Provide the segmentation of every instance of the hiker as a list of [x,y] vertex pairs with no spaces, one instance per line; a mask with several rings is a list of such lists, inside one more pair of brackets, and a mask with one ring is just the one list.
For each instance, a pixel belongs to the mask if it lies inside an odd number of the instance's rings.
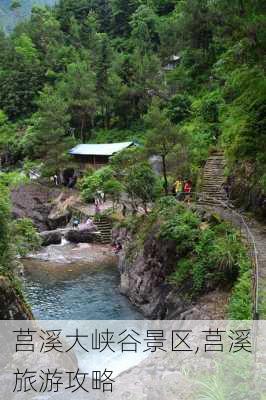
[[88,218],[86,222],[86,225],[89,227],[91,227],[93,224],[94,226],[93,221],[91,218]]
[[191,180],[187,180],[184,185],[184,189],[185,201],[188,201],[189,202],[191,198],[192,184]]
[[100,212],[100,205],[99,201],[97,197],[96,196],[94,201],[95,207],[95,214],[99,214]]
[[227,199],[229,199],[229,186],[227,182],[224,182],[222,185],[222,187],[224,190],[226,194]]
[[178,178],[174,184],[174,186],[175,196],[177,200],[181,200],[182,195],[183,191],[183,183],[181,179],[182,178]]
[[88,218],[85,224],[86,228],[87,229],[96,231],[97,229],[97,227],[94,222],[92,218]]
[[102,191],[98,191],[98,196],[100,203],[100,204],[104,204],[105,200],[105,193]]
[[127,208],[125,204],[126,203],[123,203],[122,212],[123,217],[126,217],[127,212]]
[[58,186],[58,176],[56,173],[53,177],[53,179],[55,186]]
[[73,229],[77,229],[79,225],[79,220],[80,219],[76,218],[73,220],[72,227],[73,225]]
[[120,242],[116,242],[116,244],[114,246],[114,250],[115,254],[117,254],[122,250],[122,246]]

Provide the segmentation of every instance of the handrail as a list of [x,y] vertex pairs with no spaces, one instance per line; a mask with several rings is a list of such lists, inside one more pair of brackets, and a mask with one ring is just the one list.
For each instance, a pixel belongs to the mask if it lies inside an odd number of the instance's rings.
[[240,219],[246,230],[249,243],[252,247],[253,250],[251,256],[252,256],[255,269],[254,280],[254,292],[253,297],[254,307],[253,314],[255,318],[255,319],[259,319],[258,306],[258,297],[259,271],[258,252],[255,239],[254,236],[249,227],[243,216],[234,209],[233,209],[226,203],[220,200],[217,200],[218,202],[228,209]]

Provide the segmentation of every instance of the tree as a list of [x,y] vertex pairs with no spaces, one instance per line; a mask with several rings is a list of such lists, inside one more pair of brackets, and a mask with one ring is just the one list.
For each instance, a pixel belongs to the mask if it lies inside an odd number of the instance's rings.
[[33,42],[29,36],[24,33],[19,36],[20,37],[15,37],[14,41],[15,51],[22,58],[25,63],[29,63],[32,66],[39,63],[38,54],[37,50]]
[[153,103],[146,117],[146,122],[150,128],[147,135],[146,144],[146,149],[148,154],[160,156],[162,161],[165,194],[168,195],[168,189],[167,166],[167,158],[173,150],[175,145],[180,141],[180,137],[177,129],[170,121],[167,116],[167,110],[161,109],[158,102],[153,102]]
[[18,0],[13,0],[10,7],[11,10],[14,11],[20,8],[21,6],[21,2]]
[[105,183],[113,179],[114,174],[113,170],[110,166],[106,166],[85,176],[82,181],[81,187],[82,189],[82,195],[83,199],[87,202],[92,202],[96,195],[97,191],[102,191]]
[[159,44],[158,23],[158,18],[152,8],[151,8],[142,4],[136,11],[133,15],[131,20],[130,25],[132,29],[131,35],[133,42],[138,48],[142,54],[153,51],[158,48]]
[[99,22],[100,26],[100,30],[101,32],[110,33],[111,31],[112,15],[112,11],[111,7],[110,2],[109,0],[94,0],[93,3],[93,9],[97,14],[97,18]]
[[16,126],[10,123],[5,113],[0,109],[0,163],[2,166],[11,164],[17,161],[19,153],[19,142],[16,130]]
[[34,99],[43,84],[43,70],[39,60],[38,53],[30,37],[26,34],[22,34],[18,36],[15,36],[7,47],[3,42],[4,48],[2,59],[0,62],[0,108],[7,114],[9,118],[13,119],[30,114],[35,108]]
[[113,32],[114,36],[122,36],[126,37],[129,36],[130,30],[130,21],[131,17],[136,10],[139,4],[139,0],[111,0],[112,13],[113,17]]
[[68,113],[68,105],[56,91],[50,87],[46,86],[40,95],[38,102],[38,112],[33,115],[31,119],[31,125],[28,129],[24,138],[23,137],[24,153],[31,159],[39,159],[46,162],[46,173],[49,174],[53,173],[59,169],[62,162],[65,158],[66,150],[69,149],[72,144],[72,140],[68,135],[69,123],[70,117]]
[[132,202],[133,208],[137,208],[137,200],[140,199],[146,214],[147,212],[147,207],[148,203],[154,200],[155,194],[156,176],[150,165],[144,162],[142,163],[138,163],[129,168],[125,170],[124,183],[125,189],[129,196]]
[[59,85],[59,92],[65,100],[66,104],[68,104],[68,109],[74,123],[78,126],[81,140],[85,142],[87,138],[87,134],[86,131],[90,131],[94,126],[94,121],[97,107],[96,84],[95,74],[92,69],[90,64],[87,60],[70,64],[62,82]]
[[183,94],[177,94],[171,98],[167,107],[168,111],[168,116],[173,123],[176,124],[180,123],[186,119],[190,114],[191,102],[188,96]]
[[112,54],[110,45],[108,37],[106,34],[101,34],[101,38],[98,51],[96,71],[96,87],[98,100],[100,107],[104,128],[109,129],[110,111],[110,105],[111,101],[110,94],[110,78],[111,58]]
[[116,204],[118,204],[122,193],[124,188],[121,182],[114,178],[110,178],[110,179],[104,182],[102,188],[105,195],[110,197],[112,201],[113,205],[113,211],[115,208]]

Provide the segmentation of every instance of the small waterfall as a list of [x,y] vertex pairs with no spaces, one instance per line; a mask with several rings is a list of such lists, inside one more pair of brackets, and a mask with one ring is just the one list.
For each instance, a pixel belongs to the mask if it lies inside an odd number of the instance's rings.
[[62,246],[63,246],[70,243],[68,240],[66,240],[64,236],[62,236],[61,245]]

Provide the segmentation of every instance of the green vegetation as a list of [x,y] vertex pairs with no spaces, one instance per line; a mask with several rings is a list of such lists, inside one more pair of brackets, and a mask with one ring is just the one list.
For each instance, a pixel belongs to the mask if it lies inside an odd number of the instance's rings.
[[[138,138],[147,145],[150,154],[157,154],[162,158],[165,194],[168,190],[168,181],[178,173],[195,178],[210,149],[219,146],[224,146],[229,162],[229,171],[233,172],[237,164],[237,172],[245,177],[248,167],[249,187],[265,193],[265,93],[265,8],[262,2],[248,0],[232,2],[226,1],[191,0],[185,1],[135,1],[115,0],[100,2],[93,0],[60,0],[54,9],[34,7],[29,21],[17,26],[11,36],[0,35],[0,111],[0,149],[8,165],[28,158],[32,160],[46,160],[46,173],[51,174],[65,165],[67,149],[77,142],[124,140]],[[25,8],[24,2],[14,2],[12,13],[18,13]]]
[[0,182],[0,189],[1,193],[0,200],[0,274],[8,275],[13,279],[14,256],[17,255],[25,256],[29,252],[37,249],[40,245],[40,240],[36,230],[33,226],[31,220],[25,218],[13,221],[11,219],[10,201],[8,188]]
[[10,213],[10,206],[8,192],[7,188],[2,185],[0,185],[1,194],[0,199],[0,271],[7,270],[9,266],[10,260],[11,251],[10,244],[10,227],[9,223]]
[[143,153],[141,149],[131,149],[120,153],[113,157],[112,164],[111,166],[104,167],[94,172],[90,170],[82,180],[81,185],[81,191],[83,199],[87,202],[92,202],[98,191],[103,191],[106,195],[112,199],[114,207],[118,203],[121,197],[122,193],[127,194],[128,198],[133,210],[137,210],[139,205],[142,205],[146,213],[148,204],[156,198],[160,193],[160,182],[150,165],[146,162],[142,161]]
[[238,320],[247,320],[251,318],[252,312],[252,281],[250,265],[247,265],[248,271],[247,269],[244,273],[242,265],[240,265],[240,276],[237,283],[234,288],[230,301],[228,312],[231,319]]
[[20,256],[25,256],[30,253],[38,249],[41,245],[41,241],[38,234],[36,229],[33,225],[31,219],[26,218],[16,220],[11,223],[11,230],[13,239],[16,246],[16,250]]
[[252,319],[251,274],[252,266],[248,258],[247,251],[238,232],[228,223],[223,222],[215,215],[210,215],[207,221],[203,221],[198,213],[177,202],[173,198],[167,197],[159,200],[149,215],[144,219],[140,217],[133,223],[131,218],[127,227],[134,232],[134,241],[129,248],[133,251],[141,247],[148,236],[157,226],[156,234],[158,239],[163,243],[172,242],[176,243],[176,265],[168,277],[168,281],[186,294],[194,298],[218,287],[222,288],[233,289],[228,310],[229,317],[233,319]]
[[[30,19],[18,25],[9,37],[0,31],[0,149],[1,165],[9,174],[1,173],[0,180],[5,187],[16,185],[30,165],[42,165],[43,175],[50,176],[72,165],[67,150],[81,142],[111,142],[137,139],[141,145],[138,149],[130,149],[111,158],[111,165],[96,172],[88,171],[80,183],[82,198],[89,203],[100,189],[112,199],[114,209],[125,192],[134,212],[141,207],[147,214],[150,203],[169,193],[172,185],[177,176],[192,180],[195,188],[203,164],[212,149],[224,148],[227,159],[227,176],[237,175],[247,182],[246,193],[255,191],[257,197],[264,200],[266,191],[265,102],[266,98],[265,64],[265,4],[257,0],[150,0],[112,0],[108,1],[84,0],[59,0],[54,9],[34,7]],[[168,279],[182,288],[189,281],[188,293],[195,296],[221,284],[231,286],[235,284],[229,310],[231,317],[250,317],[250,265],[246,261],[247,255],[237,232],[229,225],[216,218],[206,223],[194,212],[169,199],[162,199],[139,228],[138,240],[143,240],[147,231],[157,220],[160,224],[159,239],[176,241],[177,266]],[[3,241],[11,228],[16,232],[20,253],[36,247],[33,230],[28,221],[19,221],[15,224],[2,225]],[[147,160],[150,155],[159,157],[162,167],[162,178],[155,175]],[[9,2],[13,15],[21,13],[25,8],[25,0]],[[9,209],[2,207],[3,219]],[[5,188],[1,201],[6,202]],[[27,235],[30,244],[23,242]]]

